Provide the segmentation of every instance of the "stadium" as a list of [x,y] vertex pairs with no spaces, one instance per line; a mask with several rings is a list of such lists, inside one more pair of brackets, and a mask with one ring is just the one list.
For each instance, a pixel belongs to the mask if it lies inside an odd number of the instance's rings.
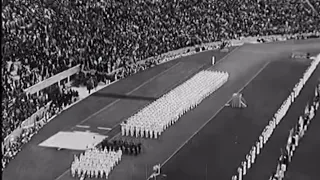
[[[132,3],[112,1],[57,1],[49,2],[35,1],[36,6],[28,0],[19,0],[15,3],[5,2],[2,8],[4,20],[2,28],[4,35],[2,42],[2,73],[2,141],[2,179],[7,180],[62,180],[85,179],[136,180],[207,179],[297,180],[306,179],[319,180],[320,152],[319,116],[320,90],[320,48],[318,7],[318,3],[310,0],[307,4],[292,0],[293,4],[281,1],[277,6],[270,1],[253,3],[246,1],[227,2],[213,1],[175,1],[171,4],[163,1],[127,1]],[[233,19],[240,22],[238,26],[231,23],[229,27],[235,26],[235,33],[200,24],[226,24],[230,19],[213,22],[202,14],[201,8],[222,8],[222,10],[208,10],[209,14],[216,11],[221,12],[224,20],[225,12],[236,13],[227,6],[236,6],[242,3],[249,8],[260,8],[262,14],[270,7],[276,6],[283,10],[304,11],[298,14],[301,18],[295,20],[287,19],[285,30],[283,24],[271,18],[264,28],[254,26],[249,30],[242,30],[242,19]],[[150,25],[150,31],[145,23],[153,18],[157,21],[167,20],[173,23],[172,28],[182,33],[179,24],[185,28],[202,26],[185,36],[175,33],[165,24]],[[199,18],[200,22],[180,12],[185,7],[195,10],[194,18]],[[167,7],[180,13],[168,12],[169,16],[160,16]],[[279,13],[276,9],[270,8],[270,18]],[[126,20],[130,16],[139,23],[135,25]],[[122,34],[116,30],[122,26],[127,27]],[[151,12],[150,16],[142,13],[145,7]],[[298,23],[304,24],[298,30],[293,28]],[[279,17],[284,19],[289,17],[280,13]],[[71,14],[70,19],[61,20]],[[109,10],[115,13],[107,16]],[[184,16],[180,21],[174,18]],[[215,31],[213,38],[210,30]],[[120,20],[125,23],[113,23]],[[81,15],[81,11],[89,16]],[[115,26],[109,27],[108,22]]]

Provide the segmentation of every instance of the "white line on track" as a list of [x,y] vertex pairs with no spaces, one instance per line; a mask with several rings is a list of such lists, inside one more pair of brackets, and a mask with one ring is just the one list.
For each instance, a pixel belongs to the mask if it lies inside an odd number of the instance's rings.
[[108,131],[112,129],[112,128],[103,127],[99,127],[96,129],[104,130],[108,130]]
[[[241,47],[242,46],[238,46],[231,51],[225,56],[215,64],[213,65],[216,66],[229,56],[230,56],[231,53],[233,53]],[[116,134],[115,136],[111,137],[111,139],[109,140],[111,140],[119,136],[121,133]],[[115,126],[111,127],[113,128],[120,124],[122,122],[117,123]],[[212,67],[211,65],[208,69],[212,68]],[[200,68],[198,69],[201,69],[204,65]],[[205,50],[204,52],[206,52]]]
[[81,125],[76,125],[76,127],[83,128],[89,128],[91,126]]
[[[128,95],[137,90],[157,77],[161,75],[170,70],[182,62],[179,62],[166,70],[151,78],[139,86],[128,93],[125,95]],[[80,124],[81,124],[85,122],[94,116],[98,114],[112,105],[118,102],[121,99],[117,99],[117,100],[113,102],[105,107],[101,109],[95,113],[91,115],[79,123]],[[216,65],[220,63],[229,56],[233,53],[242,46],[238,46],[235,48],[220,60],[214,65]],[[195,134],[194,134],[175,152],[163,163],[163,165],[181,149]],[[69,167],[67,170],[54,180],[58,180],[64,176],[70,169]],[[118,134],[112,137],[111,139],[112,139],[119,135],[121,133],[118,133]],[[218,111],[219,112],[223,107]],[[202,129],[203,127],[199,128]],[[196,132],[197,133],[199,130]],[[161,165],[162,167],[162,164]]]
[[[222,106],[219,110],[208,119],[197,131],[192,134],[192,136],[191,136],[180,146],[179,147],[174,153],[170,156],[160,165],[161,167],[165,165],[168,161],[182,149],[182,147],[184,147],[186,143],[190,141],[198,132],[202,129],[217,115],[225,106]],[[265,69],[265,68],[270,62],[269,60],[252,78],[243,86],[237,91],[240,92],[252,81],[252,80],[258,76],[263,69]],[[231,98],[225,103],[225,104],[229,103],[231,100]]]
[[[112,140],[117,137],[121,134],[121,133],[122,132],[118,133],[114,136],[109,139]],[[113,129],[122,123],[122,122],[123,121],[119,122],[112,127],[112,129]],[[204,64],[199,68],[198,69],[198,70],[202,69],[205,65],[206,67],[206,64]],[[189,73],[194,70],[192,69],[187,72]],[[181,83],[179,80],[178,85]],[[171,88],[171,90],[173,89],[175,88]],[[194,75],[190,76],[191,77]]]
[[[166,72],[172,69],[179,64],[181,64],[181,62],[179,62],[176,64],[164,71],[149,79],[131,91],[125,94],[128,95],[132,93],[140,88],[153,80]],[[121,100],[119,99],[116,100],[103,108],[96,112],[80,122],[79,124],[81,124],[85,122],[96,115],[113,105],[119,101]],[[69,167],[67,170],[54,180],[58,180],[64,176],[70,169]]]
[[[179,64],[181,64],[180,62],[176,64],[164,71],[149,79],[140,85],[129,92],[124,95],[129,95],[145,85],[161,75],[168,71],[172,69]],[[115,104],[121,100],[119,99],[118,99],[114,101],[98,111],[94,113],[80,122],[79,124],[81,124],[85,122],[91,118],[105,110]]]

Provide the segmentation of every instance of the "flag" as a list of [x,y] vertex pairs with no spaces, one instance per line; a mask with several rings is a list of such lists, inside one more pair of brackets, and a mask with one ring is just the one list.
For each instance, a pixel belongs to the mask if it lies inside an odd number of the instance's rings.
[[288,145],[291,144],[292,137],[294,132],[294,129],[292,128],[289,133],[289,136],[287,142]]
[[228,104],[232,106],[230,107],[243,108],[247,107],[245,100],[242,96],[242,94],[238,93],[234,93],[230,104]]
[[159,175],[160,173],[160,168],[161,168],[160,164],[156,164],[158,165],[153,166],[153,170],[156,171],[155,174],[155,175]]
[[305,109],[304,113],[307,114],[309,114],[309,103],[308,103],[305,108]]

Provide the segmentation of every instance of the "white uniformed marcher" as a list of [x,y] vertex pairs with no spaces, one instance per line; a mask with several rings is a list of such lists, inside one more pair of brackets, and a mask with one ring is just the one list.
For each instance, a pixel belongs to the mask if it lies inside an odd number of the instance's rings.
[[257,141],[256,144],[256,151],[258,156],[260,154],[260,150],[261,144],[260,146],[260,141]]
[[249,153],[247,156],[246,154],[247,165],[249,170],[251,167],[251,157]]
[[242,167],[239,167],[238,170],[238,180],[242,180],[243,175],[243,171]]
[[252,165],[255,161],[256,155],[256,148],[257,147],[253,146],[251,152],[251,159],[252,157],[251,161]]
[[[202,100],[213,92],[225,83],[228,79],[229,75],[223,72],[206,71],[202,71],[181,85],[176,88],[150,104],[131,117],[127,119],[127,124],[131,126],[146,126],[142,128],[145,130],[144,135],[148,138],[158,138],[163,132],[166,129],[172,125],[185,113],[191,109],[196,107]],[[133,122],[141,122],[140,124]]]
[[232,176],[232,180],[237,180],[237,175],[233,175],[235,176]]
[[243,171],[243,175],[246,175],[247,169],[247,165],[246,161],[243,161],[242,164]]

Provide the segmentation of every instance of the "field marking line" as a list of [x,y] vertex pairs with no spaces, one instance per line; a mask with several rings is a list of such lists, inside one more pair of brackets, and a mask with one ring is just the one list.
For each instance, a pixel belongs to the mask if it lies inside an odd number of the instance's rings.
[[[123,122],[124,121],[121,121],[117,123],[111,128],[113,129],[115,128]],[[208,64],[204,64],[200,66],[197,70],[199,70],[203,68],[203,67],[207,65]],[[160,96],[164,96],[163,95],[168,93],[169,92],[173,89],[175,88],[170,88],[171,90],[167,92],[166,92]],[[121,133],[119,133],[117,134],[110,139],[111,140],[113,139]],[[181,84],[181,81],[179,81],[175,84],[173,85],[176,86],[176,84]],[[186,76],[191,78],[191,77],[195,75],[193,74]],[[140,109],[138,111],[148,106],[150,104],[147,104],[147,105]],[[194,70],[192,69],[187,72],[189,73],[193,71]],[[133,113],[130,117],[137,113],[137,111]],[[184,80],[182,83],[185,82]],[[168,89],[164,90],[167,91],[167,90]]]
[[[236,52],[234,51],[238,49],[242,46],[238,46],[235,48],[223,57],[216,63],[213,65],[212,65],[206,69],[209,69],[215,66],[221,62],[229,56],[230,54]],[[120,135],[122,133],[117,133],[117,134],[110,138],[110,140],[112,140]],[[114,128],[120,124],[122,123],[121,122],[117,123],[115,126],[111,127]],[[202,65],[199,69],[200,69],[205,66],[205,65],[206,64]]]
[[[160,163],[160,167],[164,166],[168,161],[182,149],[185,145],[187,143],[210,122],[225,106],[221,106],[219,110],[210,117],[200,128],[196,131],[181,145],[179,147],[175,152],[171,155],[161,164]],[[244,86],[243,86],[237,91],[238,93],[242,91],[248,84],[260,74],[262,70],[264,70],[266,66],[271,62],[269,61],[256,73],[255,74],[255,75],[251,77],[249,81],[248,80]],[[229,103],[230,102],[232,98],[230,98],[225,104]]]
[[241,49],[243,50],[239,50],[239,51],[247,53],[260,54],[268,54],[275,55],[279,54],[279,52],[275,52],[261,51],[255,50]]
[[[180,62],[178,62],[178,63],[169,68],[162,72],[154,76],[138,86],[139,87],[134,88],[134,89],[127,93],[125,93],[125,95],[129,95],[135,91],[142,87],[156,78],[162,75],[166,72],[172,69],[178,65],[182,63]],[[120,101],[122,99],[116,99],[116,100],[104,107],[98,111],[94,113],[88,117],[83,120],[79,123],[77,124],[81,124],[83,123],[100,113],[111,106]]]
[[76,125],[76,127],[83,128],[90,128],[90,126],[82,125]]
[[[149,79],[134,89],[127,93],[125,94],[128,95],[137,90],[146,84],[150,82],[161,75],[168,71],[172,69],[179,64],[183,64],[180,62],[178,62],[178,63],[169,68],[162,72]],[[113,105],[119,101],[121,100],[119,99],[118,99],[114,101],[98,111],[94,113],[80,122],[79,124],[81,124],[85,122],[101,112]],[[54,180],[58,180],[64,176],[70,169],[69,167],[67,170]],[[74,129],[74,127],[73,127],[70,129]]]
[[215,66],[222,62],[224,60],[237,50],[241,51],[242,50],[238,50],[243,46],[236,46],[236,48],[235,48],[223,57],[216,63],[213,65],[211,66]]
[[113,128],[101,127],[97,127],[97,129],[104,130],[108,130],[109,131]]
[[[100,110],[95,113],[91,115],[87,118],[84,120],[80,122],[80,124],[86,121],[92,117],[99,113],[108,107],[109,107],[109,105],[113,104],[119,101],[121,99],[117,99],[117,100]],[[230,52],[222,58],[217,63],[212,66],[214,66],[220,63],[221,62],[233,53],[242,46],[238,46],[235,48]],[[155,76],[147,81],[143,84],[142,84],[138,87],[137,88],[137,89],[141,87],[145,84],[152,79],[154,79],[161,74],[165,72],[166,72],[171,69],[177,65],[181,63],[182,62],[178,62],[178,63],[166,70]],[[67,170],[54,180],[58,180],[64,176],[70,169],[69,167]],[[111,140],[118,136],[121,133],[119,133],[117,134],[111,138]],[[132,89],[132,92],[136,90],[135,88],[133,91]],[[129,94],[131,93],[130,91]],[[114,127],[116,127],[115,125]]]

